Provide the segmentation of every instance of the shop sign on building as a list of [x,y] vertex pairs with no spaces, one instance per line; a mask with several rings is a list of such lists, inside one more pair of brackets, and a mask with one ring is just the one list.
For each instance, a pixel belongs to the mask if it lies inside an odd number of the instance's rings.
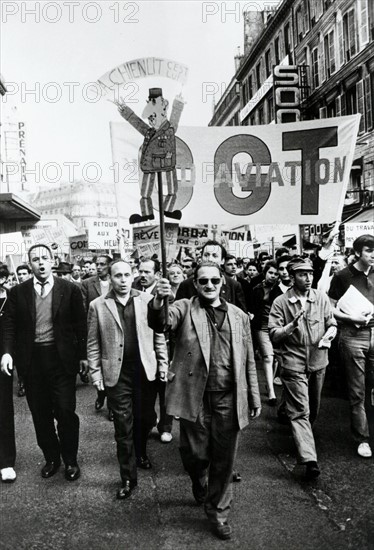
[[374,222],[368,222],[364,223],[344,223],[345,231],[345,248],[351,248],[355,239],[364,234],[369,234],[374,235]]

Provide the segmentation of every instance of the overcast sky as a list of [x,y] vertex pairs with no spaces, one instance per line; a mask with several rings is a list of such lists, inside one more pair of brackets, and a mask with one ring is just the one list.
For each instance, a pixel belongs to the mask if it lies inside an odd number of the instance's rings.
[[[115,106],[104,98],[94,102],[96,93],[94,88],[86,87],[111,69],[129,60],[151,56],[173,59],[189,66],[189,79],[183,89],[170,80],[148,78],[138,82],[141,86],[134,96],[133,110],[141,114],[149,87],[162,86],[171,100],[182,91],[186,104],[180,125],[195,126],[206,126],[212,115],[212,92],[216,91],[216,102],[234,74],[234,58],[238,46],[243,47],[243,28],[242,11],[245,6],[258,10],[263,2],[238,2],[162,1],[118,2],[109,0],[100,2],[29,2],[2,2],[1,74],[9,84],[8,104],[17,105],[19,119],[26,123],[28,168],[39,162],[42,166],[50,162],[79,162],[79,167],[74,169],[78,180],[85,163],[96,162],[102,166],[104,180],[110,178],[111,152],[109,130],[109,120],[121,120]],[[62,168],[62,179],[68,179],[68,168]],[[36,95],[26,93],[36,88]]]

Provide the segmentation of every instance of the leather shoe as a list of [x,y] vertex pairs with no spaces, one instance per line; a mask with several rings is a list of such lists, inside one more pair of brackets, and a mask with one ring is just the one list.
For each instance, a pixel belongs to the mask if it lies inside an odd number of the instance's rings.
[[182,214],[180,210],[175,210],[173,211],[164,211],[164,215],[167,217],[178,220],[180,220],[182,216]]
[[112,409],[108,409],[108,420],[112,422],[113,422],[114,418],[113,411]]
[[95,410],[97,411],[101,410],[104,405],[105,399],[105,394],[103,391],[103,396],[101,392],[99,394],[98,392],[97,398],[95,401]]
[[229,525],[227,521],[225,522],[220,522],[212,524],[212,530],[215,535],[222,540],[227,540],[231,538],[232,530],[231,526]]
[[77,463],[72,465],[67,464],[65,467],[65,478],[69,481],[74,481],[80,477],[80,469]]
[[138,457],[136,461],[139,468],[146,469],[151,469],[152,467],[152,465],[149,459],[145,454],[144,456]]
[[316,461],[308,461],[310,462],[306,462],[306,466],[305,477],[306,480],[312,480],[317,478],[320,474],[320,470]]
[[130,497],[130,496],[137,485],[137,483],[138,482],[134,481],[127,480],[123,482],[122,486],[117,492],[117,499],[122,500],[126,499],[126,498]]
[[48,461],[42,469],[41,474],[43,478],[49,478],[53,476],[59,469],[61,462],[60,460],[56,461]]
[[207,485],[202,485],[199,480],[196,480],[192,482],[192,492],[196,502],[200,505],[204,503],[205,501],[206,496],[207,492]]
[[80,373],[79,374],[80,378],[82,383],[87,384],[89,383],[89,378],[88,374]]
[[234,471],[232,477],[232,481],[235,482],[240,482],[242,481],[242,477],[240,473],[236,471]]

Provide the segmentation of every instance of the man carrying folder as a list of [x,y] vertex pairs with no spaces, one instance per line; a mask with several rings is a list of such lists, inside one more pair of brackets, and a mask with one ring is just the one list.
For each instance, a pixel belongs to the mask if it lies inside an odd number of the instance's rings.
[[[335,308],[334,315],[341,328],[339,345],[346,373],[348,392],[351,410],[351,428],[354,440],[358,446],[357,451],[358,455],[365,458],[369,458],[373,455],[369,443],[369,428],[365,408],[365,400],[369,395],[374,397],[374,323],[373,310],[370,305],[374,305],[374,235],[366,234],[357,238],[353,244],[356,261],[336,274],[332,280],[329,293],[331,301]],[[363,306],[359,312],[349,312],[339,307],[339,300],[345,295],[351,286],[361,293]],[[368,309],[364,304],[370,302]]]

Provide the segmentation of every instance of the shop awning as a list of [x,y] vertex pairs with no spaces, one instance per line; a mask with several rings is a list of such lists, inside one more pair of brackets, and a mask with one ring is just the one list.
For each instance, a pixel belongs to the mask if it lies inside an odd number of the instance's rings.
[[364,210],[359,212],[351,218],[347,218],[344,222],[345,223],[372,223],[374,220],[374,208],[368,208]]
[[0,193],[0,220],[3,221],[7,220],[18,221],[22,221],[27,220],[32,221],[36,221],[40,220],[41,214],[38,210],[34,208],[28,203],[19,197],[11,193]]

